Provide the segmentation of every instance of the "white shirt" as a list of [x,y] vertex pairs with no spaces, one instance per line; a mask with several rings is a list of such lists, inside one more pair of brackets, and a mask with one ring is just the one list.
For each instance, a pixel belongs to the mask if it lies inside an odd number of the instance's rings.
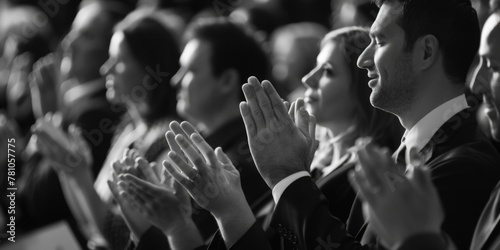
[[412,148],[416,148],[416,152],[420,152],[430,141],[442,125],[452,117],[461,111],[469,107],[466,100],[465,95],[462,94],[442,104],[433,110],[421,119],[409,130],[405,131],[404,135],[406,147],[406,152],[405,156],[407,163],[411,162],[409,159],[409,153]]
[[[410,149],[415,148],[420,152],[426,144],[430,141],[432,137],[446,121],[461,111],[469,107],[464,94],[462,94],[442,104],[434,109],[421,119],[409,130],[405,131],[404,135],[406,147],[406,158],[408,163]],[[282,180],[273,188],[272,193],[275,203],[277,204],[281,196],[289,185],[298,179],[305,176],[311,176],[307,171],[302,171],[291,175]]]

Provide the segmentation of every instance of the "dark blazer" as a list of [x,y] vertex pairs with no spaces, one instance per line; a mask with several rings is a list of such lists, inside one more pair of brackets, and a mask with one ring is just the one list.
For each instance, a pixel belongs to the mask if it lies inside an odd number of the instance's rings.
[[[476,223],[495,185],[500,178],[500,156],[486,137],[478,128],[475,119],[471,114],[471,110],[467,109],[450,118],[435,134],[429,143],[422,152],[427,158],[426,165],[431,168],[433,180],[441,199],[446,216],[442,229],[449,235],[459,249],[465,249],[469,247]],[[288,249],[383,249],[367,223],[359,223],[364,221],[358,202],[353,207],[347,225],[330,214],[328,201],[315,184],[309,177],[303,177],[291,184],[285,191],[275,209],[271,226],[281,233]],[[266,240],[262,231],[257,227],[253,227],[239,240],[246,243],[244,246],[238,242],[231,249],[263,249],[270,246],[258,241]],[[254,242],[259,242],[259,248],[255,248],[247,244]]]
[[[356,195],[348,181],[348,172],[353,169],[355,165],[355,161],[350,157],[338,165],[341,165],[324,177],[317,180],[316,184],[325,197],[332,203],[329,204],[337,204],[329,207],[329,212],[341,221],[345,223],[349,216],[353,202],[354,202]],[[249,231],[255,231],[262,230],[259,228],[264,228],[265,232],[265,239],[258,241],[269,247],[275,249],[289,249],[285,247],[287,245],[283,239],[288,237],[292,237],[292,235],[282,228],[275,228],[268,226],[272,218],[272,212],[261,218],[257,217],[257,222]],[[224,242],[219,232],[218,232],[213,238],[209,249],[226,249]],[[240,247],[232,247],[232,249],[241,249],[241,247],[245,247],[248,243],[241,241],[236,244]],[[259,249],[263,249],[263,244],[257,248],[256,246],[252,246],[249,248]],[[271,196],[266,204],[270,203],[275,204]],[[252,239],[243,239],[247,241]]]
[[496,187],[478,222],[474,235],[473,240],[471,245],[471,249],[500,249],[500,186],[500,182]]

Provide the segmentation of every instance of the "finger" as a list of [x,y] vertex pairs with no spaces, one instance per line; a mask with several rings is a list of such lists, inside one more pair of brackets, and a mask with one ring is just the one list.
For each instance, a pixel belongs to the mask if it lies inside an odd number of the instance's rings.
[[134,167],[134,163],[128,156],[128,155],[126,156],[121,159],[120,158],[120,163],[123,164],[124,168],[129,168]]
[[181,134],[182,135],[187,136],[181,126],[179,122],[175,121],[174,121],[169,124],[170,129],[174,134],[175,135]]
[[301,132],[305,135],[309,135],[310,131],[309,130],[309,119],[310,117],[308,113],[305,108],[306,107],[301,107],[298,112],[297,115],[297,123],[296,123]]
[[122,158],[128,158],[129,157],[129,153],[130,149],[129,148],[125,148],[123,152],[123,154]]
[[255,122],[252,117],[250,107],[249,109],[248,103],[244,102],[241,102],[239,107],[240,109],[240,113],[242,117],[244,122],[247,135],[250,138],[255,137],[256,133],[257,135],[257,130]]
[[114,172],[115,173],[117,174],[115,175],[119,175],[125,173],[124,169],[124,165],[119,161],[117,160],[112,163],[112,168]]
[[120,190],[122,189],[117,185],[118,180],[117,177],[115,181],[107,180],[108,185],[110,188],[110,190],[114,197],[118,200],[123,200],[120,196],[120,194],[124,192],[124,190]]
[[200,134],[191,123],[187,122],[188,121],[183,121],[180,125],[182,129],[186,135],[193,135],[191,134],[195,133],[201,136]]
[[314,140],[316,139],[316,134],[315,136],[316,130],[316,119],[314,115],[309,115],[309,137]]
[[290,105],[290,102],[289,102],[285,100],[284,99],[283,103],[288,114],[288,111],[290,107],[291,103]]
[[164,183],[162,182],[164,169],[156,162],[154,161],[149,164],[149,167],[155,176],[156,180],[158,180],[158,184]]
[[182,174],[189,180],[189,177],[192,177],[196,175],[196,169],[195,169],[192,167],[183,159],[177,154],[174,152],[172,151],[168,153],[168,157],[170,160],[169,164],[170,163],[173,163]]
[[296,106],[296,102],[292,102],[292,103],[289,109],[288,113],[292,121],[295,123],[295,112],[296,112],[295,108]]
[[137,159],[139,156],[140,158],[140,155],[138,151],[139,150],[137,150],[133,148],[130,151],[129,156],[132,161],[136,161],[134,160]]
[[[196,150],[193,147],[184,136],[178,134],[175,138],[181,149],[196,169],[201,172],[205,172],[207,169],[203,155],[199,155],[201,154]],[[195,175],[193,175],[188,175],[188,177],[191,177]]]
[[154,184],[160,184],[160,181],[154,171],[150,166],[149,164],[144,158],[140,157],[136,159],[136,163],[140,172],[141,172],[144,177],[146,181],[148,181]]
[[267,95],[271,105],[274,113],[277,119],[281,120],[285,119],[289,120],[289,116],[287,114],[287,109],[282,100],[273,86],[269,81],[266,80],[262,82],[262,86],[264,90]]
[[68,128],[68,133],[71,139],[70,142],[71,147],[73,151],[83,150],[86,144],[81,136],[81,131],[76,125],[72,124],[70,124]]
[[113,196],[120,205],[122,204],[123,200],[121,196],[120,197],[120,192],[116,183],[113,182],[109,180],[108,179],[107,183],[110,190]]
[[[213,149],[199,134],[195,133],[191,135],[191,140],[193,140],[194,144],[208,161],[212,167],[212,168],[216,168],[219,165]],[[200,171],[201,171],[199,167],[196,168]],[[204,161],[202,165],[203,166],[205,166]]]
[[148,201],[142,197],[135,192],[135,187],[132,187],[130,183],[122,180],[121,181],[119,176],[119,182],[118,180],[117,185],[120,189],[124,190],[119,193],[122,197],[127,203],[132,205],[135,207],[140,207]]
[[[267,94],[264,90],[262,85],[260,83],[256,77],[249,77],[248,82],[253,89],[256,98],[260,109],[264,118],[264,124],[268,124],[271,120],[276,119],[276,118],[273,107],[269,98]],[[282,105],[281,101],[281,97],[279,103]]]
[[223,151],[221,147],[217,147],[215,151],[217,158],[222,164],[232,164],[232,162],[229,158]]
[[62,114],[59,112],[55,112],[52,116],[52,124],[57,128],[61,128],[62,126],[62,119],[63,121]]
[[[186,189],[189,191],[193,189],[194,187],[194,183],[189,180],[185,175],[180,172],[179,167],[172,159],[173,164],[166,160],[162,162],[163,166],[172,177],[180,184]],[[169,154],[169,158],[175,158],[170,156],[170,152]],[[176,167],[173,166],[176,165]]]
[[223,152],[222,148],[218,147],[217,149],[216,147],[215,153],[217,157],[217,159],[224,165],[222,165],[225,170],[236,173],[239,173],[237,169],[234,166],[232,162],[227,155]]
[[[182,127],[181,124],[172,122],[171,125],[171,130],[174,132],[175,136],[180,135],[184,136],[184,138],[189,138],[192,133],[186,133]],[[190,140],[187,140],[187,141],[197,152],[197,148],[194,145]],[[189,126],[185,125],[184,125],[188,131],[191,130],[197,131],[193,128],[189,128]]]
[[44,117],[44,121],[48,123],[50,123],[52,119],[52,112],[47,112]]
[[255,128],[257,131],[265,127],[265,120],[263,112],[260,107],[257,99],[256,94],[253,88],[250,84],[246,83],[242,87],[246,102],[250,111],[248,113],[252,118],[254,122]]
[[305,104],[303,99],[302,98],[298,98],[295,103],[295,119],[294,121],[297,125],[298,124],[299,116],[300,111],[303,106],[305,109]]
[[162,168],[161,169],[161,176],[160,178],[161,182],[163,185],[164,186],[170,187],[171,186],[169,182],[175,181],[165,167],[164,168],[165,163],[163,163],[163,162],[167,162],[169,161],[165,160],[161,163]]
[[174,132],[170,131],[168,131],[167,133],[166,131],[165,137],[169,146],[170,150],[176,152],[178,155],[183,156],[184,156],[182,151],[179,145],[178,144],[175,140],[175,136]]
[[159,190],[157,187],[150,183],[133,175],[127,174],[123,175],[122,176],[122,180],[123,180],[131,186],[131,189],[147,201],[153,200],[153,199],[159,195]]

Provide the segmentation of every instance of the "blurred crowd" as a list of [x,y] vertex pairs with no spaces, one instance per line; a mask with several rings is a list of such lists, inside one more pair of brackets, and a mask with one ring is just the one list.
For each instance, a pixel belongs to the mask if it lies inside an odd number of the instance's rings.
[[[493,224],[487,233],[480,226],[498,218],[495,187],[500,179],[500,91],[498,70],[500,63],[499,4],[497,0],[430,0],[419,3],[414,0],[373,1],[365,0],[210,0],[4,0],[0,2],[0,152],[8,152],[8,140],[15,137],[16,236],[20,239],[32,232],[62,220],[67,222],[82,249],[316,249],[485,249],[500,247],[500,233]],[[0,153],[0,191],[13,186],[7,177],[8,154]],[[0,230],[7,232],[9,197],[0,196]]]

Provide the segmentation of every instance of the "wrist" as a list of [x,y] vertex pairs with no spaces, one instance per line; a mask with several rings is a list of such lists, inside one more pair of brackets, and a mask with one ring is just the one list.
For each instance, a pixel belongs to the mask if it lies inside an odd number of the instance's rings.
[[275,168],[272,173],[271,173],[267,176],[264,179],[266,183],[271,190],[279,183],[286,178],[296,173],[303,171],[305,171],[304,169],[292,168],[285,167],[281,167],[279,168]]
[[236,243],[248,230],[256,221],[254,216],[248,204],[246,207],[237,208],[233,208],[232,211],[220,216],[215,216],[218,225],[220,229],[221,234],[223,238],[227,249],[228,249]]
[[170,245],[171,249],[194,249],[198,247],[203,245],[204,243],[203,239],[198,229],[192,220],[189,220],[177,225],[172,227],[172,230],[162,230],[167,238]]

